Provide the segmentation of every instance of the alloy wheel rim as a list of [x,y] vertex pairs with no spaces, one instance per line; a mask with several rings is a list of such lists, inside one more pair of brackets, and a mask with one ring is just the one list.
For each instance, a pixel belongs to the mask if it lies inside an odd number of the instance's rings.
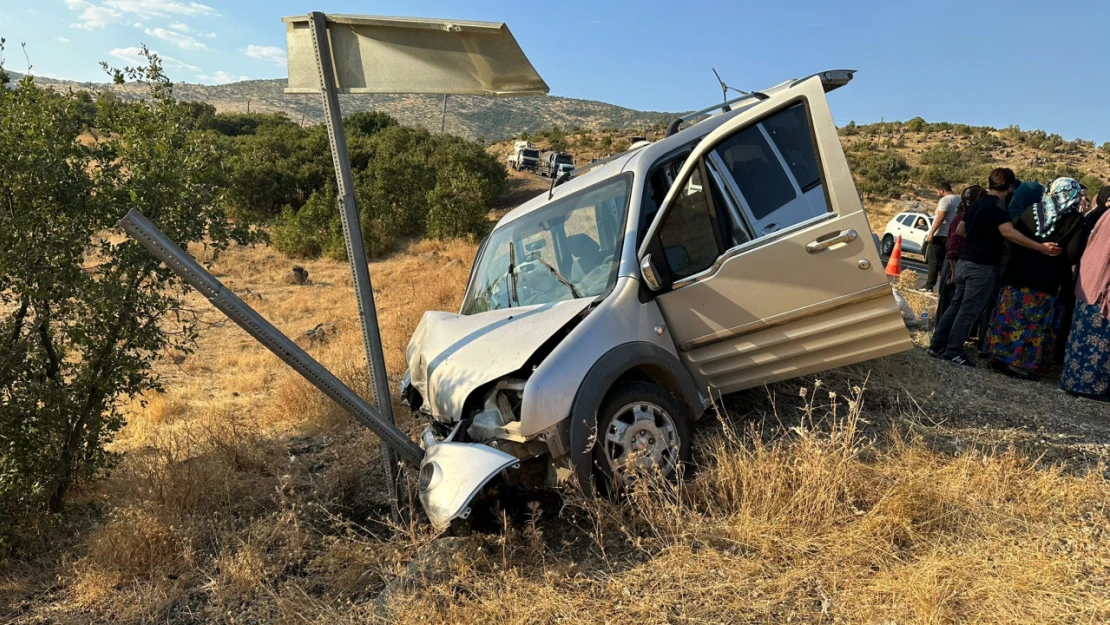
[[663,408],[650,402],[634,402],[626,405],[617,412],[610,422],[603,441],[605,456],[610,469],[614,475],[624,478],[632,474],[657,470],[667,477],[673,473],[678,461],[681,442],[673,420]]

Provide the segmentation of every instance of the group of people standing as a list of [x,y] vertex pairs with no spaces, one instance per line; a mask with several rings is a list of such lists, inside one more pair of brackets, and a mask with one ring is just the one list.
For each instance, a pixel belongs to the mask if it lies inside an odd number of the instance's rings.
[[948,182],[937,183],[940,199],[932,227],[927,235],[930,272],[924,291],[939,287],[937,324],[927,353],[958,365],[977,366],[965,351],[965,343],[975,335],[979,354],[1001,373],[1024,379],[1038,379],[1055,364],[1062,364],[1060,387],[1069,393],[1110,402],[1110,215],[1110,186],[1101,188],[1092,204],[1085,188],[1073,178],[1056,178],[1045,187],[1036,182],[1019,182],[1010,168],[993,169],[984,188],[974,184],[956,196]]

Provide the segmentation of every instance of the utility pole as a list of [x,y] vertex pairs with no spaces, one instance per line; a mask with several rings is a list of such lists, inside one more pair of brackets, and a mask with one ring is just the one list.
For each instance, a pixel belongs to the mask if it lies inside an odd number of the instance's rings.
[[247,101],[246,113],[249,115],[250,113],[250,98],[248,98]]

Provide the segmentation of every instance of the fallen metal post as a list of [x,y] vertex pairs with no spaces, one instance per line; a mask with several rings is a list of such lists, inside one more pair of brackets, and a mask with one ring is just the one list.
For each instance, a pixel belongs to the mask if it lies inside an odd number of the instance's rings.
[[179,276],[203,295],[218,309],[306,379],[381,438],[384,445],[415,468],[419,468],[425,452],[383,415],[302,349],[228,289],[140,213],[133,209],[117,224]]
[[[313,42],[324,105],[324,113],[336,176],[338,201],[347,254],[351,269],[370,378],[373,402],[384,420],[395,423],[372,286],[361,228],[359,213],[340,105],[326,16],[321,12],[310,12],[309,16]],[[386,481],[391,499],[395,521],[399,521],[401,493],[398,488],[398,464],[396,454],[383,442],[383,462]]]

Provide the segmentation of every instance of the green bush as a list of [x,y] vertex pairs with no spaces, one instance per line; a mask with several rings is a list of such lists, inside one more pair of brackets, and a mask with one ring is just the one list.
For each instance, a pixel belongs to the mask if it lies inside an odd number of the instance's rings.
[[483,189],[485,182],[471,171],[458,166],[453,166],[448,170],[440,173],[435,186],[428,195],[428,201],[430,208],[427,218],[427,235],[434,238],[449,238],[464,233],[481,234],[489,227],[487,194]]
[[[349,148],[365,245],[369,257],[378,257],[391,251],[399,238],[411,236],[447,237],[483,233],[488,226],[486,215],[490,206],[504,188],[507,173],[502,163],[486,152],[481,143],[447,135],[433,135],[425,130],[401,126],[387,121],[387,117],[360,114],[363,122],[349,124],[356,130],[349,134]],[[303,206],[292,205],[284,210],[274,227],[274,244],[277,249],[295,257],[309,258],[321,255],[342,259],[346,254],[333,183],[329,181],[311,193]]]
[[877,197],[896,197],[905,191],[910,178],[912,169],[902,156],[893,151],[887,152],[875,150],[873,144],[865,143],[854,146],[846,155],[856,180],[858,190],[865,195]]
[[[148,98],[127,104],[116,98],[99,99],[94,128],[86,126],[87,101],[76,95],[38,86],[29,76],[10,89],[0,66],[0,197],[6,198],[0,214],[0,503],[0,549],[11,546],[33,531],[43,511],[60,512],[72,486],[93,478],[113,463],[106,447],[123,423],[121,403],[158,386],[150,368],[155,357],[166,348],[190,349],[198,321],[183,314],[167,320],[171,311],[182,310],[173,273],[132,240],[104,236],[129,209],[136,208],[182,247],[199,241],[218,251],[233,241],[252,241],[245,224],[234,225],[227,220],[221,201],[226,182],[223,151],[210,132],[196,130],[188,123],[197,109],[178,105],[154,55],[146,68],[119,70],[117,77],[144,81],[150,89]],[[101,140],[87,146],[76,140],[85,132],[95,132]]]

